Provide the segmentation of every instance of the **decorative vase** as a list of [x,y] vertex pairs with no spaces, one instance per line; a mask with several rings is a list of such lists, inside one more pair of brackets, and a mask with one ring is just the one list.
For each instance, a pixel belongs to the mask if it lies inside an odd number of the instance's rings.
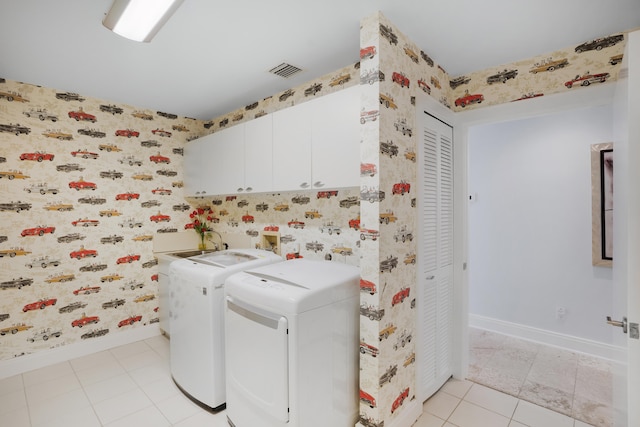
[[204,241],[200,241],[202,242],[198,244],[198,250],[202,250],[202,251],[206,250],[206,243]]

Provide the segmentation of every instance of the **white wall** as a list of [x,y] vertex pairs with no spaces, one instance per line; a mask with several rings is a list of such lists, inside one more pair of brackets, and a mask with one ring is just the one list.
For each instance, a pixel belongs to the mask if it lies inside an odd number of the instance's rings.
[[[590,144],[612,141],[612,107],[606,105],[578,109],[515,121],[469,127],[469,194],[478,196],[469,206],[469,314],[604,344],[611,344],[611,328],[603,320],[610,314],[612,303],[612,273],[610,268],[592,267],[591,262],[591,217]],[[566,315],[561,320],[556,317],[556,307],[565,307]]]

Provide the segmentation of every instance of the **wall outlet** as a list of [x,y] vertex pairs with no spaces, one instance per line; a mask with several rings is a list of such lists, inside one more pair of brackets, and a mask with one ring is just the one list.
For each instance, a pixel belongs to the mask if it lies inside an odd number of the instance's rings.
[[557,307],[556,310],[556,318],[558,319],[562,319],[566,316],[567,312],[566,308],[564,307]]

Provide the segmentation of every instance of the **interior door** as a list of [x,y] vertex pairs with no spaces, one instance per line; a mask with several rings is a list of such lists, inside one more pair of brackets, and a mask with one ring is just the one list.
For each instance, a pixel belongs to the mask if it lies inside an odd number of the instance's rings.
[[419,248],[418,289],[419,331],[420,340],[417,347],[418,397],[420,403],[436,392],[453,373],[453,359],[452,355],[454,322],[453,315],[454,290],[453,281],[453,228],[454,218],[453,205],[454,201],[453,162],[453,128],[442,121],[424,113],[419,114],[426,114],[422,118],[420,150],[420,226],[421,244]]
[[627,347],[627,365],[614,371],[614,426],[619,427],[636,426],[640,425],[640,407],[637,403],[640,395],[640,341],[632,331],[640,321],[640,249],[640,193],[637,186],[640,181],[640,121],[636,118],[640,117],[640,30],[627,35],[627,44],[614,101],[615,134],[614,141],[614,250],[613,258],[614,298],[613,317],[620,321],[624,315],[629,319],[629,329],[627,335],[617,328],[613,331],[616,344]]

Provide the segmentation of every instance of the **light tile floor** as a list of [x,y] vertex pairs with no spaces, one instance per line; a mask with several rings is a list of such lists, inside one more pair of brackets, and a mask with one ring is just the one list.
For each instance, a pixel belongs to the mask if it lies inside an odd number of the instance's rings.
[[470,363],[468,379],[472,381],[506,393],[510,395],[598,427],[611,427],[613,423],[612,363],[606,360],[534,343],[499,334],[470,327]]
[[[169,365],[169,346],[166,337],[159,336],[0,380],[0,425],[9,427],[163,427],[167,426],[186,427],[227,427],[225,411],[214,414],[207,412],[184,396],[171,380]],[[449,380],[443,388],[424,404],[424,412],[413,427],[589,427],[587,424],[481,385],[466,381]]]

